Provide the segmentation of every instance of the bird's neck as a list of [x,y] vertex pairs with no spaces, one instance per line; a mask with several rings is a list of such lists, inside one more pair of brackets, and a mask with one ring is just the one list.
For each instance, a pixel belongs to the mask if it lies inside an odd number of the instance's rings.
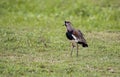
[[73,29],[71,25],[67,26],[67,31],[71,32],[72,30],[73,32]]

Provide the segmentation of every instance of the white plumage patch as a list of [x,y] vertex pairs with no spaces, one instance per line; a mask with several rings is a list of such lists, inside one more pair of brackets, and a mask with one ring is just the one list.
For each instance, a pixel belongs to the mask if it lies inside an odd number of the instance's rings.
[[72,37],[76,40],[74,41],[77,42],[79,41],[76,36],[75,37],[72,33]]

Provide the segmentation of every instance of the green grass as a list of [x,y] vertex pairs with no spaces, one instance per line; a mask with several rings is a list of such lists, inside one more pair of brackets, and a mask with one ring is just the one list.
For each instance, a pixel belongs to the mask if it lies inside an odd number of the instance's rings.
[[[67,1],[63,0],[21,0],[1,0],[0,3],[0,77],[22,77],[20,76],[27,77],[120,77],[120,40],[120,1],[118,0],[71,0]],[[79,47],[79,55],[80,56],[76,57],[76,52],[74,52],[72,58],[70,55],[70,46],[68,41],[65,35],[66,29],[63,25],[65,20],[70,20],[73,24],[74,27],[80,29],[84,34],[89,46],[88,48]]]

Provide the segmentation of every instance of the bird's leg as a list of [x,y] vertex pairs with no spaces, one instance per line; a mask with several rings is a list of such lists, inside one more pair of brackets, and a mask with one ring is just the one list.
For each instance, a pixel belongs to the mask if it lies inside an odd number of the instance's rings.
[[77,57],[78,55],[78,43],[77,45]]
[[72,42],[71,53],[71,57],[72,55],[72,54],[74,47],[75,47],[73,43]]

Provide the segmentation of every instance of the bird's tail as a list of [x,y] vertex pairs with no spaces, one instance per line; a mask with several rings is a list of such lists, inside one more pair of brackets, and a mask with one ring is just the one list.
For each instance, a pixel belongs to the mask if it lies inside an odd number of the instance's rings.
[[88,44],[84,43],[81,45],[84,47],[88,47]]
[[83,42],[78,42],[78,44],[82,44],[82,47],[88,47],[88,44]]

